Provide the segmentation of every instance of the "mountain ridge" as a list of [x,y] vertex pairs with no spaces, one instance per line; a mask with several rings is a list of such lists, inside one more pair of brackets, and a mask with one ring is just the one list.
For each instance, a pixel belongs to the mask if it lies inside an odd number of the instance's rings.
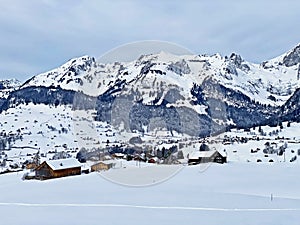
[[[127,103],[133,107],[135,111],[127,107],[129,111],[126,115],[133,124],[127,124],[127,129],[143,132],[144,127],[152,127],[151,122],[154,118],[161,117],[167,129],[173,129],[178,132],[187,132],[191,135],[200,136],[205,136],[211,133],[217,133],[232,126],[244,128],[275,123],[286,120],[291,120],[298,114],[298,110],[288,111],[299,107],[299,101],[293,101],[294,95],[298,95],[300,59],[299,51],[300,45],[276,58],[257,64],[245,61],[240,55],[233,53],[228,57],[217,54],[211,56],[203,55],[189,55],[179,56],[164,52],[156,54],[143,55],[131,62],[117,62],[104,64],[89,56],[84,56],[72,59],[56,69],[35,76],[28,80],[18,88],[13,90],[0,104],[1,112],[19,104],[27,104],[31,102],[36,104],[63,105],[72,105],[76,108],[87,109],[93,108],[97,111],[96,120],[112,123],[112,113],[115,112],[116,102],[123,102],[119,99],[125,99]],[[195,128],[196,132],[191,132],[183,127],[192,126],[186,118],[192,116],[197,118],[196,124],[204,126],[204,131]],[[121,105],[117,106],[121,108],[127,108]]]
[[[271,95],[277,95],[278,105],[286,101],[288,96],[299,86],[299,77],[300,71],[296,65],[285,67],[283,61],[285,57],[289,57],[300,45],[280,56],[260,64],[256,64],[245,61],[240,55],[234,53],[229,57],[216,54],[211,56],[201,55],[196,55],[176,56],[169,53],[162,52],[158,54],[143,55],[136,60],[128,63],[117,62],[108,64],[97,63],[94,57],[85,56],[72,59],[56,69],[37,75],[25,82],[22,87],[31,86],[60,86],[65,89],[70,90],[81,90],[85,93],[92,96],[97,96],[104,92],[110,86],[99,82],[105,80],[110,83],[117,79],[124,79],[128,82],[134,78],[130,76],[130,71],[126,78],[120,73],[128,68],[137,75],[143,69],[147,69],[147,67],[140,67],[144,64],[147,65],[147,62],[151,62],[148,66],[152,67],[156,65],[150,65],[150,64],[169,63],[169,67],[164,70],[173,69],[175,73],[178,68],[183,69],[183,65],[180,65],[181,60],[186,63],[186,69],[193,64],[192,71],[188,71],[193,75],[199,72],[201,66],[204,62],[206,67],[210,67],[208,71],[205,71],[207,77],[211,73],[215,73],[214,77],[220,82],[228,87],[234,86],[245,94],[253,99],[259,100],[263,102],[267,101],[270,104],[277,103],[267,98]],[[255,93],[261,86],[264,86],[262,97]],[[293,59],[300,63],[300,56]],[[194,78],[199,84],[203,79],[198,81],[195,76]],[[283,89],[286,93],[280,93]],[[175,62],[178,64],[176,68]],[[111,79],[113,75],[114,79]]]

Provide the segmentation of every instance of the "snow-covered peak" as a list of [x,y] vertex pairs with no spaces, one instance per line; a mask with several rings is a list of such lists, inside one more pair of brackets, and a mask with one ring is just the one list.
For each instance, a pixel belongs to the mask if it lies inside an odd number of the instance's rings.
[[59,67],[48,72],[43,73],[35,76],[29,80],[25,82],[23,86],[21,87],[34,86],[63,86],[68,84],[73,81],[80,84],[80,79],[77,79],[82,73],[87,71],[91,69],[91,67],[95,65],[95,60],[93,57],[87,56],[83,56],[81,57],[75,58],[68,61],[66,63]]
[[0,90],[15,88],[19,87],[21,84],[21,82],[19,80],[15,79],[9,79],[7,80],[0,80]]
[[137,64],[138,62],[142,63],[149,62],[149,61],[154,62],[162,62],[166,63],[171,62],[175,62],[183,58],[185,56],[181,56],[170,53],[165,51],[161,51],[161,52],[153,54],[141,55],[137,60]]
[[157,60],[164,62],[172,62],[177,61],[183,58],[188,58],[189,55],[181,55],[181,56],[170,53],[165,51],[162,51],[157,54]]
[[280,67],[292,67],[298,65],[300,62],[300,42],[299,44],[295,46],[295,47],[279,56],[264,62],[261,65],[266,69],[268,69],[272,68],[277,69]]
[[[33,86],[60,87],[67,90],[79,90],[86,94],[93,96],[97,96],[102,94],[115,85],[121,83],[127,86],[127,90],[136,89],[138,86],[142,92],[144,86],[152,90],[151,95],[152,99],[158,97],[152,93],[155,89],[160,90],[161,81],[166,93],[170,87],[175,87],[179,90],[184,90],[183,96],[188,95],[194,82],[199,85],[207,78],[211,78],[226,87],[241,92],[250,98],[263,104],[280,105],[284,103],[299,86],[299,73],[298,65],[290,66],[284,66],[284,59],[290,58],[297,59],[299,49],[300,45],[285,54],[261,64],[256,64],[245,61],[240,55],[233,53],[228,57],[224,57],[218,53],[211,56],[205,55],[176,55],[164,51],[154,54],[143,55],[131,62],[119,62],[104,64],[96,61],[93,57],[85,56],[73,59],[56,69],[37,75],[23,85],[23,87]],[[144,101],[150,102],[150,97],[143,96]],[[149,91],[144,90],[143,92],[150,95]]]
[[21,83],[19,80],[15,79],[10,79],[8,80],[0,80],[0,98],[6,98],[9,94],[10,92],[15,90],[20,87]]

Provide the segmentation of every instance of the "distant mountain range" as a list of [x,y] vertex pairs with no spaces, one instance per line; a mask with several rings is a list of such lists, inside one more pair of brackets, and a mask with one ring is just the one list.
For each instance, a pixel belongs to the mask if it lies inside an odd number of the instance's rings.
[[203,137],[216,133],[222,132],[232,127],[245,128],[262,125],[268,125],[275,126],[284,121],[300,121],[300,44],[295,48],[276,58],[257,64],[245,61],[240,55],[233,53],[229,56],[223,57],[217,54],[211,56],[205,55],[185,55],[179,56],[164,52],[148,55],[143,55],[131,62],[118,62],[107,64],[100,63],[92,57],[86,56],[72,59],[61,66],[48,72],[37,75],[22,84],[15,80],[5,81],[0,81],[0,112],[21,104],[71,105],[75,108],[88,109],[96,109],[95,119],[108,122],[116,126],[124,125],[127,130],[143,132],[150,129],[163,128],[181,133]]

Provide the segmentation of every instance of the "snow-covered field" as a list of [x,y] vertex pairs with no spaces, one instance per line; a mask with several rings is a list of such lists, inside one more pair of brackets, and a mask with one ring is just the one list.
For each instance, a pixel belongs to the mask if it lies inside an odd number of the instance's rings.
[[[298,150],[300,146],[299,124],[293,123],[289,126],[283,122],[283,128],[266,126],[248,131],[232,130],[218,137],[207,138],[209,146],[227,154],[229,163],[223,165],[215,164],[203,164],[196,166],[175,165],[139,164],[134,161],[116,160],[116,167],[108,171],[45,181],[22,181],[23,174],[27,171],[0,175],[0,218],[1,224],[99,224],[213,224],[238,224],[299,225],[300,210],[300,186],[299,175],[300,163]],[[105,147],[108,141],[112,143],[128,140],[128,133],[115,130],[105,123],[91,121],[92,112],[72,111],[71,107],[53,107],[29,104],[28,106],[22,105],[2,113],[0,125],[1,129],[9,134],[20,132],[24,138],[13,143],[14,148],[2,150],[11,163],[19,163],[31,158],[38,150],[45,155],[41,157],[42,161],[53,156],[49,151],[66,151],[74,157],[80,148],[98,148]],[[177,135],[178,145],[182,143],[185,160],[187,155],[199,150],[201,143],[198,139],[190,139],[186,136]],[[141,140],[155,145],[161,142],[160,146],[171,147],[175,142],[168,143],[168,132],[159,131],[162,139],[156,138],[154,134],[146,133]],[[263,153],[267,141],[275,151],[286,144],[285,155]],[[236,141],[230,143],[224,142],[225,138]],[[242,137],[249,140],[245,143],[241,142]],[[289,162],[294,156],[298,157],[294,162]],[[250,152],[259,148],[258,152]]]
[[[295,161],[291,163],[300,163],[299,157],[300,147],[300,134],[299,136],[300,124],[298,123],[292,123],[288,126],[288,122],[284,122],[282,128],[265,126],[261,127],[261,131],[265,134],[263,135],[259,132],[259,128],[257,127],[246,132],[242,130],[238,130],[234,129],[230,132],[227,132],[221,135],[221,140],[225,136],[232,139],[242,138],[246,138],[249,140],[245,143],[240,142],[236,142],[229,144],[224,143],[215,146],[220,150],[225,149],[227,153],[228,157],[230,161],[254,163],[260,161],[264,163],[285,163],[289,164],[291,159],[295,157]],[[265,154],[264,150],[266,147],[266,143],[270,143],[270,147],[275,150],[279,149],[281,147],[285,146],[286,148],[284,154],[280,155],[274,152],[273,154]],[[252,149],[254,152],[250,153]]]
[[[74,225],[79,224],[177,224],[226,224],[230,225],[237,224],[260,224],[277,225],[281,224],[298,225],[300,217],[300,199],[299,164],[261,164],[257,165],[242,163],[229,163],[224,165],[212,164],[205,172],[198,166],[192,166],[183,169],[175,176],[157,185],[137,188],[119,185],[111,182],[96,173],[45,181],[21,181],[22,173],[7,174],[0,176],[0,200],[1,224],[70,224]],[[118,169],[114,169],[115,177],[118,173]]]

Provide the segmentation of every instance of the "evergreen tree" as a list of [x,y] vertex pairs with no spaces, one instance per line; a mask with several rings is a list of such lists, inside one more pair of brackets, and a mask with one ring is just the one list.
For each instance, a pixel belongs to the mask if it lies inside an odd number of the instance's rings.
[[33,158],[33,163],[37,165],[40,165],[40,151],[38,151]]

